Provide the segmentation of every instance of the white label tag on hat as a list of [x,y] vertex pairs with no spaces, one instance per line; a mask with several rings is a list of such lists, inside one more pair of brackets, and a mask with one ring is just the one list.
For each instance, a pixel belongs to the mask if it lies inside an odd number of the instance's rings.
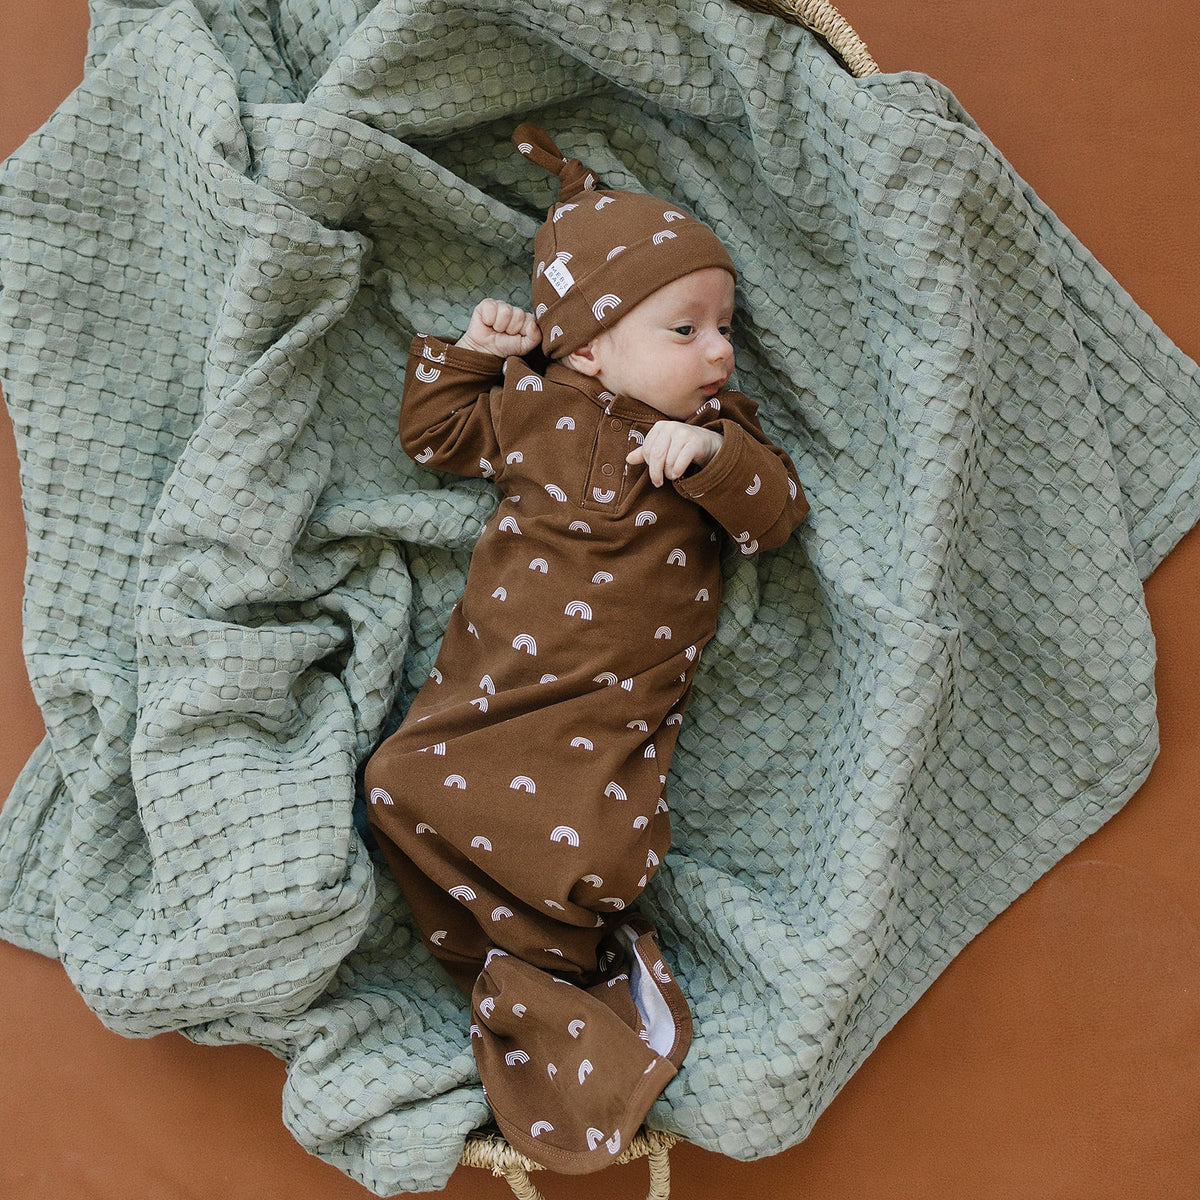
[[575,281],[569,269],[562,260],[557,258],[547,266],[544,272],[544,277],[555,290],[560,298],[564,296],[575,285]]

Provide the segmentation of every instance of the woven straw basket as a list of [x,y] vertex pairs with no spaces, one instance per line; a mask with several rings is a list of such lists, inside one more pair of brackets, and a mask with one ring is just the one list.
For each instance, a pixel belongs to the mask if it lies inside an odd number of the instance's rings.
[[[880,72],[878,66],[855,31],[828,0],[733,0],[743,8],[773,15],[787,22],[804,26],[816,34],[854,77],[860,78]],[[512,1147],[497,1131],[480,1130],[469,1136],[460,1160],[462,1166],[486,1168],[507,1180],[517,1200],[544,1200],[543,1195],[530,1180],[529,1172],[543,1168]],[[679,1140],[674,1134],[642,1128],[614,1163],[619,1165],[646,1156],[649,1161],[650,1185],[647,1200],[668,1200],[670,1189],[669,1149]]]

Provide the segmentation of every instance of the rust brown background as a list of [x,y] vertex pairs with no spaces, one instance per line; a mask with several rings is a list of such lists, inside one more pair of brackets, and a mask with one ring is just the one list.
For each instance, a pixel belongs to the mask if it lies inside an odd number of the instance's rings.
[[[675,1200],[1142,1200],[1191,1200],[1200,1195],[1200,738],[1199,533],[1194,530],[1150,579],[1146,592],[1158,641],[1162,753],[1148,781],[1121,814],[1052,871],[967,948],[847,1085],[805,1144],[769,1160],[743,1165],[684,1145],[673,1151]],[[1200,141],[1194,73],[1200,18],[1195,0],[1167,0],[1141,9],[1116,0],[847,0],[840,6],[885,70],[924,70],[948,84],[1009,159],[1186,353],[1200,358]],[[176,1034],[129,1042],[106,1032],[81,1003],[58,964],[0,942],[0,1197],[22,1200],[368,1200],[370,1193],[297,1147],[279,1121],[283,1066],[261,1050],[198,1048]],[[80,78],[87,18],[85,0],[0,0],[0,155],[6,155],[45,118]],[[0,795],[4,795],[42,730],[20,658],[20,593],[24,548],[11,428],[3,415],[0,428]],[[645,1164],[637,1163],[584,1179],[537,1177],[550,1200],[644,1197]],[[505,1200],[508,1186],[479,1171],[459,1170],[444,1195],[450,1200]]]

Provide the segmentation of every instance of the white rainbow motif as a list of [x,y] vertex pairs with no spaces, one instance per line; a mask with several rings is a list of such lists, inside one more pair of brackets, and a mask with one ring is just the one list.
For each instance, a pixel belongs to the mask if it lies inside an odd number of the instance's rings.
[[621,298],[611,292],[597,299],[592,306],[592,313],[598,321],[603,320],[606,315],[617,308],[622,303]]
[[493,909],[491,915],[491,921],[496,922],[502,919],[511,917],[514,915],[512,910],[505,906],[501,905]]
[[665,813],[669,811],[669,808],[665,799],[666,798],[660,796],[656,805],[656,814],[661,813]]
[[508,957],[508,952],[499,948],[493,947],[488,952],[485,958],[485,966],[486,968],[495,957]]
[[544,490],[555,500],[561,503],[568,501],[568,496],[562,488],[552,483],[544,484]]
[[506,463],[510,465],[517,464],[523,462],[523,453],[519,450],[515,450],[506,455]]
[[580,840],[578,832],[571,827],[565,826],[558,826],[552,832],[550,836],[550,841],[558,843],[563,843],[577,848],[580,844]]
[[680,548],[676,548],[671,551],[666,560],[667,564],[672,565],[685,566],[687,561],[685,552]]
[[619,685],[621,689],[627,692],[632,692],[634,684],[632,678],[628,678],[621,680]]
[[672,712],[667,718],[665,722],[666,725],[682,725],[682,714],[678,712]]
[[574,1019],[567,1025],[567,1031],[571,1037],[577,1039],[586,1027],[586,1023],[581,1019]]
[[669,626],[659,626],[654,635],[654,640],[670,640],[672,637],[672,631]]
[[580,1064],[578,1071],[578,1082],[582,1085],[586,1078],[594,1069],[592,1063],[586,1057]]
[[471,1038],[478,1038],[483,1041],[483,1036],[482,1032],[477,1024],[471,1023],[469,1030],[469,1034]]
[[639,527],[649,525],[654,525],[657,521],[657,515],[652,511],[648,510],[638,511],[635,517],[635,526]]
[[590,751],[594,750],[594,745],[592,741],[585,737],[579,736],[571,739],[570,746],[572,748],[584,749]]
[[429,936],[430,943],[438,946],[442,945],[447,934],[447,930],[438,930]]
[[594,190],[596,185],[596,180],[595,175],[589,172],[585,177],[582,185],[582,189],[590,191]]
[[585,602],[579,601],[570,601],[564,609],[564,615],[571,616],[577,616],[586,621],[592,620],[593,614],[591,606]]
[[658,980],[664,984],[669,984],[673,982],[672,977],[661,959],[655,962],[652,968],[653,973]]
[[470,844],[472,848],[491,852],[493,848],[491,840],[481,835],[473,838]]
[[589,1127],[586,1134],[588,1147],[589,1151],[593,1151],[604,1141],[605,1137],[603,1132],[593,1127]]
[[543,1120],[539,1120],[532,1125],[530,1129],[530,1135],[535,1138],[545,1133],[553,1132],[554,1127],[550,1122]]
[[759,475],[755,474],[750,485],[745,490],[745,494],[749,496],[757,495],[761,488],[761,479]]
[[611,672],[603,672],[593,678],[593,682],[604,684],[606,686],[611,686],[616,685],[619,681],[617,676]]
[[478,697],[471,700],[470,704],[474,706],[482,713],[486,713],[489,707],[487,697]]
[[657,246],[664,244],[667,240],[675,240],[677,236],[672,230],[664,230],[657,233],[652,236],[652,243]]
[[509,785],[510,790],[517,790],[532,794],[536,794],[536,784],[530,777],[522,775],[513,778]]
[[633,821],[633,828],[640,830],[643,830],[648,827],[649,819],[644,815],[640,815]]
[[687,647],[684,652],[686,658],[690,661],[695,661],[698,653],[697,647],[694,644]]
[[550,341],[555,341],[559,339],[563,336],[563,329],[555,324],[550,331]]
[[481,473],[484,478],[492,478],[495,472],[492,464],[485,458],[481,457],[479,461],[479,465]]
[[556,252],[555,259],[564,264],[564,265],[573,260],[573,254],[564,250],[560,250]]
[[424,362],[418,364],[415,370],[415,375],[421,382],[430,383],[436,382],[440,377],[441,372],[439,368],[427,366]]
[[598,211],[611,204],[615,203],[615,197],[609,195],[605,195],[597,200],[594,208]]
[[554,1063],[547,1063],[547,1073],[549,1078],[553,1079],[557,1074],[558,1069]]
[[609,252],[606,257],[606,261],[610,261],[628,248],[624,245],[618,245]]
[[534,148],[532,144],[527,142],[520,142],[517,147],[520,153],[524,156],[528,156],[532,153]]
[[695,598],[696,601],[701,601],[706,602],[711,598],[707,588],[702,588],[697,594]]
[[473,889],[466,885],[457,885],[448,889],[448,894],[465,904],[476,899],[476,894]]
[[656,759],[656,747],[652,742],[646,746],[643,755],[644,759]]
[[512,1010],[513,1015],[519,1018],[523,1018],[527,1011],[527,1007],[521,1003],[517,1003],[512,1006]]
[[495,1001],[494,997],[488,996],[483,999],[479,1005],[479,1011],[485,1017],[490,1018],[494,1012],[495,1006]]
[[[544,316],[547,310],[547,306],[543,303],[536,306],[535,313],[536,318],[539,320]],[[539,264],[539,272],[544,269],[543,264]]]
[[371,804],[383,804],[389,806],[393,805],[394,801],[390,794],[384,789],[379,787],[371,788],[369,799]]
[[668,210],[663,215],[663,219],[669,223],[678,220],[686,220],[686,215],[676,210]]
[[599,503],[606,504],[611,502],[616,496],[615,490],[601,489],[595,486],[593,489],[593,497]]
[[436,829],[426,822],[421,822],[416,825],[415,830],[417,835],[427,834],[436,835],[437,833]]
[[792,500],[797,499],[798,491],[795,481],[790,478],[788,480],[788,487],[790,496]]
[[434,455],[434,450],[430,447],[426,447],[415,456],[415,461],[424,465],[430,461]]
[[450,774],[444,781],[443,786],[460,790],[466,790],[466,782],[463,776],[456,774]]
[[535,639],[529,634],[522,633],[517,635],[512,642],[512,648],[518,650],[522,650],[532,656],[536,656],[537,650]]
[[659,866],[661,861],[657,855],[652,849],[648,853],[646,866],[649,868]]
[[542,675],[539,681],[540,684],[544,684],[554,682],[556,682],[558,677],[553,674],[548,673]]
[[435,354],[429,344],[424,344],[422,351],[422,357],[428,360],[439,363],[445,363],[446,359],[446,355],[444,350],[439,354]]
[[495,685],[490,675],[486,674],[481,679],[479,683],[480,689],[491,695],[495,696]]
[[759,547],[757,540],[752,540],[740,546],[741,553],[746,556],[752,555],[758,551]]
[[569,531],[588,534],[592,532],[590,525],[586,522],[577,520],[572,522],[568,527]]
[[605,788],[604,795],[613,799],[621,801],[626,801],[628,797],[624,789],[614,781],[610,781]]
[[579,206],[570,202],[559,206],[553,215],[553,222],[556,223],[568,212],[575,209]]
[[638,445],[644,444],[645,440],[645,436],[640,432],[636,430],[631,430],[628,435],[628,440],[633,442]]
[[[565,912],[564,906],[560,903],[551,899],[546,899],[542,902],[547,906]],[[553,950],[547,947],[547,952],[557,954],[562,956],[562,950]]]
[[649,727],[647,721],[640,719],[636,719],[627,723],[626,727],[632,730],[638,730],[649,733]]
[[575,422],[573,418],[569,416],[561,416],[554,427],[558,430],[575,430]]
[[618,911],[625,909],[625,903],[623,899],[616,897],[601,898],[600,903],[608,904]]
[[714,396],[697,410],[698,414],[710,409],[716,412],[721,412],[721,401]]
[[604,882],[602,878],[595,874],[589,874],[582,877],[582,881],[588,883],[597,888],[602,887]]
[[443,675],[440,669],[436,666],[431,669],[430,678],[440,685],[443,681]]
[[507,590],[502,586],[496,589],[492,594],[492,597],[501,601],[507,600]]
[[548,574],[548,563],[546,559],[538,557],[530,561],[529,566],[529,570],[544,574]]
[[478,631],[472,622],[468,621],[466,625],[467,631],[479,641],[479,635]]
[[606,571],[598,571],[593,576],[591,582],[597,584],[609,583],[614,581],[614,576],[610,573]]
[[615,1155],[619,1152],[621,1145],[621,1138],[620,1131],[616,1130],[611,1138],[605,1139],[605,1145],[611,1155]]
[[505,1058],[506,1064],[511,1067],[520,1064],[528,1064],[530,1061],[530,1057],[524,1050],[516,1050],[505,1053]]

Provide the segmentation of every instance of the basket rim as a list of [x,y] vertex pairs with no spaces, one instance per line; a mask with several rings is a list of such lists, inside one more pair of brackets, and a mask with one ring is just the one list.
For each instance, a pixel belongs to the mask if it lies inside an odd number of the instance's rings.
[[749,10],[770,14],[794,24],[799,24],[807,28],[821,39],[854,77],[861,78],[882,72],[865,43],[849,22],[829,0],[732,0],[738,5]]

